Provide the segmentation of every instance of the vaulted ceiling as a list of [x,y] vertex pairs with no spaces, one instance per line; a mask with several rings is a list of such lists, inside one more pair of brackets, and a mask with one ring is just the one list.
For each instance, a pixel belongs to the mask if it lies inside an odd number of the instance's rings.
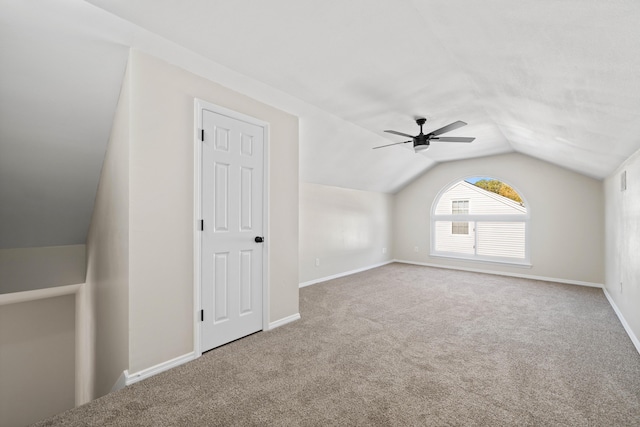
[[[0,78],[0,247],[41,246],[84,242],[129,47],[134,46],[141,32],[152,34],[281,92],[332,117],[326,126],[292,108],[301,118],[300,174],[303,181],[374,191],[395,192],[438,162],[517,151],[595,178],[604,178],[640,146],[640,2],[633,0],[594,1],[574,0],[473,1],[405,0],[370,1],[250,0],[164,0],[51,0],[4,0],[0,6]],[[371,147],[406,140],[383,132],[387,128],[415,135],[415,117],[427,117],[426,131],[460,119],[470,124],[447,135],[477,137],[472,144],[434,143],[430,150],[417,155],[406,145],[371,151]]]

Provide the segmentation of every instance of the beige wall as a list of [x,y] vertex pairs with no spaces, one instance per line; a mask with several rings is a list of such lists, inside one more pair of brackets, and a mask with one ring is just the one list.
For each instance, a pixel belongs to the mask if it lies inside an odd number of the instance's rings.
[[75,295],[61,296],[12,304],[0,305],[0,425],[8,427],[29,425],[41,419],[74,407],[75,401]]
[[25,291],[65,285],[85,283],[86,266],[85,245],[68,245],[64,246],[6,249],[0,249],[0,294]]
[[81,363],[88,363],[86,371],[94,373],[87,386],[89,397],[98,397],[109,392],[120,375],[129,366],[129,309],[128,305],[129,279],[129,189],[130,71],[126,70],[100,179],[92,218],[87,240],[87,255],[88,261],[86,286],[79,296],[87,302],[86,324],[82,325],[86,342],[94,344]]
[[[606,275],[605,286],[608,293],[623,316],[636,339],[636,346],[640,337],[640,184],[640,150],[625,162],[611,175],[604,181],[605,200],[606,234]],[[620,174],[626,170],[627,190],[621,192]]]
[[129,252],[130,263],[129,276],[129,372],[136,372],[193,351],[193,220],[194,98],[199,98],[270,123],[269,166],[269,280],[270,322],[298,313],[298,118],[147,55],[133,50],[131,58],[131,110]]
[[[308,183],[300,183],[300,282],[302,283],[378,264],[392,259],[392,220],[394,195],[362,191]],[[320,266],[315,266],[316,259],[320,260]],[[387,253],[382,253],[384,247]]]
[[[524,155],[513,153],[509,154],[440,164],[396,194],[394,255],[396,259],[460,268],[468,268],[515,274],[529,275],[571,281],[599,284],[604,283],[604,196],[601,182]],[[430,223],[429,218],[433,201],[442,189],[458,180],[473,176],[491,176],[505,181],[514,186],[526,200],[531,217],[530,224],[530,251],[532,267],[528,268],[497,264],[454,260],[429,256],[430,234]],[[419,252],[413,250],[417,245]]]

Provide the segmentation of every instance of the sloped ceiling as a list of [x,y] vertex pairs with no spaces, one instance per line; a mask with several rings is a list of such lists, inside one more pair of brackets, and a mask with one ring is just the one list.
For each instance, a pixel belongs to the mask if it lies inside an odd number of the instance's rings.
[[0,248],[11,248],[81,244],[85,242],[102,164],[128,55],[125,28],[101,17],[105,14],[83,2],[16,1],[2,1],[0,8]]
[[[403,0],[372,1],[248,0],[164,0],[50,0],[4,0],[0,12],[0,248],[84,243],[104,153],[133,34],[145,29],[217,63],[288,94],[335,117],[329,126],[301,114],[300,176],[303,181],[374,191],[395,192],[438,162],[518,151],[595,178],[604,178],[640,146],[640,25],[640,2],[633,0],[594,1],[574,0],[471,1]],[[416,116],[427,117],[427,131],[461,119],[470,124],[447,135],[476,136],[472,144],[437,144],[421,155],[403,145],[372,151],[371,147],[400,141],[404,138],[383,133],[384,128],[417,134]]]
[[[460,119],[470,125],[453,133],[478,137],[472,145],[435,145],[424,155],[437,162],[486,155],[512,149],[597,178],[603,178],[640,146],[640,36],[640,2],[633,0],[595,1],[573,0],[493,0],[481,2],[428,0],[348,1],[275,0],[266,2],[196,0],[191,2],[140,0],[88,0],[109,11],[247,75],[276,87],[383,137],[382,129],[394,129],[414,134],[413,116],[427,116],[432,129]],[[336,174],[345,173],[345,186],[349,186],[349,165],[368,147],[350,146],[350,141],[327,141],[348,148],[337,161]],[[401,169],[400,147],[375,152],[377,156],[396,156]],[[392,142],[403,138],[384,136]]]

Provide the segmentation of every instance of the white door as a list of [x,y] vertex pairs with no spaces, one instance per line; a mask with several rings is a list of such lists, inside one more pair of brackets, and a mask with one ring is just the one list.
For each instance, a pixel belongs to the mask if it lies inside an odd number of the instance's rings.
[[260,241],[263,237],[263,197],[264,127],[204,109],[202,113],[202,128],[204,132],[202,147],[202,171],[201,198],[202,202],[201,291],[201,350],[206,351],[263,329],[263,245]]

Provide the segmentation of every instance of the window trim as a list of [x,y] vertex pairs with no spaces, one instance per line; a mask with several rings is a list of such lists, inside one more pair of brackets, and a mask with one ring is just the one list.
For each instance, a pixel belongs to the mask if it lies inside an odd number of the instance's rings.
[[[452,215],[468,215],[470,207],[470,199],[452,199],[451,202],[451,209]],[[469,236],[469,221],[451,221],[451,229],[450,236]],[[466,233],[455,233],[453,230],[462,226],[463,222],[466,226]],[[460,205],[463,205],[464,209],[460,209]]]
[[[450,235],[453,236],[467,236],[470,234],[469,229],[469,221],[451,221],[451,231]],[[454,232],[455,229],[460,229],[461,227],[467,231],[463,233],[461,232]]]
[[[430,250],[429,255],[433,257],[496,264],[512,265],[526,267],[532,267],[530,245],[531,240],[530,231],[531,207],[526,198],[518,188],[514,186],[509,182],[492,174],[473,174],[451,181],[438,192],[432,202],[430,213]],[[474,222],[468,226],[475,231],[477,222],[523,222],[525,227],[525,257],[516,259],[513,258],[481,255],[470,255],[452,252],[436,251],[435,233],[436,221],[459,222]],[[438,204],[443,195],[460,181],[479,176],[487,176],[505,183],[515,190],[521,198],[526,209],[526,214],[520,214],[502,215],[498,214],[461,214],[439,215],[435,213]]]
[[[452,206],[452,215],[460,214],[461,215],[468,215],[469,210],[470,206],[470,200],[468,199],[453,199],[455,200],[451,200]],[[457,205],[464,204],[466,209],[460,209],[459,206],[454,207],[457,203]],[[462,212],[453,212],[456,211],[462,211],[466,210],[466,213]]]

